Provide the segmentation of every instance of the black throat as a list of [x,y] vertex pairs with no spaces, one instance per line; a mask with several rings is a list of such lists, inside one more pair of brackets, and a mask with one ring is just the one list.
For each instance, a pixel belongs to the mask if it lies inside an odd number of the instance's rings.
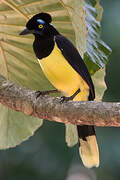
[[48,28],[46,32],[43,32],[45,33],[41,36],[40,34],[33,34],[35,35],[35,39],[33,44],[33,48],[37,58],[40,59],[44,58],[50,55],[50,54],[54,48],[55,40],[54,42],[54,37],[58,34],[60,33],[52,26],[50,26],[49,29]]
[[45,38],[47,39],[40,37],[42,36],[38,35],[36,36],[35,34],[35,40],[33,44],[33,48],[37,58],[40,59],[44,58],[48,56],[49,56],[52,51],[54,47],[54,38]]

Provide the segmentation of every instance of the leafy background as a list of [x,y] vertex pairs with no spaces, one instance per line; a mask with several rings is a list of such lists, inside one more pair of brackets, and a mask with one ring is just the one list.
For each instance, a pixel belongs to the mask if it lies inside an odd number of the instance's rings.
[[[52,88],[41,72],[39,67],[32,52],[32,48],[31,44],[33,40],[31,36],[22,38],[17,35],[24,27],[27,18],[31,16],[34,13],[41,11],[46,11],[51,13],[54,18],[54,25],[66,36],[73,41],[76,40],[77,46],[82,55],[85,50],[86,44],[88,49],[84,55],[86,63],[92,75],[98,68],[98,64],[102,66],[106,60],[105,56],[109,55],[109,48],[101,42],[98,42],[100,28],[99,24],[96,20],[100,20],[101,16],[101,8],[98,3],[98,1],[92,0],[86,2],[93,5],[100,11],[99,15],[97,15],[95,9],[86,4],[90,14],[89,15],[92,21],[93,27],[87,26],[90,27],[91,32],[88,36],[88,41],[85,40],[86,34],[85,28],[81,26],[84,29],[77,29],[83,34],[79,37],[75,36],[76,31],[72,31],[78,25],[78,19],[80,23],[84,23],[85,19],[82,19],[84,13],[83,8],[80,14],[77,12],[78,3],[74,4],[73,1],[62,1],[67,3],[67,7],[63,7],[60,2],[54,0],[28,1],[15,0],[13,1],[2,0],[0,3],[0,41],[1,39],[0,73],[22,85],[30,88],[37,89]],[[65,133],[63,124],[49,122],[45,121],[43,126],[29,140],[14,148],[5,151],[1,151],[0,156],[0,173],[1,179],[35,179],[54,180],[52,179],[60,180],[73,178],[77,180],[77,178],[86,179],[107,179],[114,180],[119,179],[119,168],[120,164],[119,159],[120,154],[119,151],[119,128],[96,128],[97,130],[98,140],[100,149],[101,163],[100,168],[93,170],[88,170],[80,166],[80,162],[77,145],[72,148],[68,148],[64,140]],[[118,77],[119,73],[119,37],[119,30],[120,26],[117,17],[119,17],[119,0],[114,1],[110,0],[108,7],[108,2],[101,0],[101,5],[102,3],[104,8],[103,25],[103,39],[113,48],[113,53],[109,62],[106,68],[106,79],[107,89],[104,94],[103,99],[105,101],[119,101],[119,81]],[[4,120],[1,127],[6,127],[4,123],[9,124],[12,131],[14,126],[20,129],[25,128],[18,138],[17,143],[15,138],[9,141],[5,137],[1,135],[1,142],[5,142],[5,144],[0,143],[2,148],[4,147],[13,146],[32,134],[34,130],[42,124],[42,121],[34,119],[29,119],[25,117],[21,119],[17,116],[2,107],[2,114],[0,118]],[[104,70],[100,70],[92,77],[97,84],[96,86],[98,94],[103,92],[104,85],[103,80]],[[74,26],[66,11],[72,14],[75,10],[71,9],[71,4],[76,8],[77,14],[73,14],[77,17],[74,21]],[[102,49],[103,57],[96,62],[96,58],[94,56],[98,46]],[[90,39],[95,40],[91,48]],[[93,62],[87,61],[92,58],[97,65],[93,64]],[[26,127],[20,125],[24,122],[26,122]],[[21,11],[16,10],[16,7],[20,7]],[[30,16],[24,18],[24,13]],[[23,132],[27,131],[27,126],[29,127],[25,136]],[[6,110],[9,115],[6,118]],[[92,48],[93,54],[89,53]],[[81,6],[78,8],[81,8],[83,1],[81,0]],[[14,143],[9,145],[8,142],[12,142]],[[96,37],[95,31],[98,32]],[[7,130],[3,131],[8,134]],[[61,26],[62,22],[65,26]],[[115,26],[116,28],[116,32],[114,32]],[[30,75],[34,72],[34,76]],[[100,95],[98,95],[98,99],[100,99]],[[20,124],[16,124],[19,120]],[[58,15],[56,18],[56,11]],[[89,25],[89,18],[87,21]],[[13,2],[15,7],[12,6]],[[24,11],[23,15],[20,14]],[[13,116],[15,117],[13,121]],[[15,130],[13,136],[14,138]]]
[[[110,52],[110,48],[100,39],[100,21],[101,19],[97,10],[102,13],[102,8],[99,3],[98,0],[93,2],[89,1],[79,0],[75,1],[73,0],[67,1],[63,0],[55,1],[57,0],[34,1],[12,0],[2,0],[0,3],[0,44],[1,56],[0,73],[8,79],[12,80],[18,83],[23,86],[34,89],[41,89],[39,90],[48,89],[53,89],[52,85],[48,81],[45,77],[39,66],[35,56],[32,48],[33,36],[29,36],[23,37],[19,36],[20,31],[22,31],[25,27],[26,22],[32,15],[37,13],[43,11],[49,12],[53,17],[53,24],[58,28],[60,32],[71,40],[77,47],[82,57],[84,56],[85,61],[88,67],[91,74],[93,74],[100,68],[98,67],[103,67],[105,63]],[[1,114],[0,147],[2,149],[15,146],[32,135],[35,130],[42,125],[42,120],[33,118],[34,117],[29,118],[23,114],[17,113],[8,108],[6,108],[1,105]],[[84,7],[84,6],[86,7],[86,12]],[[94,79],[97,77],[95,75]]]

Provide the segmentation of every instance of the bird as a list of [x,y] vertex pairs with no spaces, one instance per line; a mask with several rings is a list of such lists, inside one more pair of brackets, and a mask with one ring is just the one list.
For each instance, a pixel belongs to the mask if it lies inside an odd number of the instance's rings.
[[[63,100],[84,101],[91,101],[95,99],[95,91],[93,83],[91,77],[87,68],[76,47],[65,37],[56,29],[52,23],[52,19],[51,15],[45,12],[41,12],[33,16],[26,24],[26,28],[20,32],[20,35],[34,34],[33,50],[46,77],[55,88],[63,94]],[[82,125],[82,126],[78,125],[76,126],[77,132],[80,156],[84,166],[88,168],[97,167],[99,166],[99,153],[97,141],[94,126]]]

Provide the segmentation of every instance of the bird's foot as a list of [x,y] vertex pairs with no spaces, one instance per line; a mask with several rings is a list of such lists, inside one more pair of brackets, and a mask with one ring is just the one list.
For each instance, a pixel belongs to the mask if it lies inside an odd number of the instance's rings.
[[68,97],[62,96],[61,99],[61,103],[69,101],[74,99],[74,98],[80,91],[80,89],[78,89],[73,95]]
[[72,96],[68,97],[62,96],[60,100],[61,103],[71,101],[69,100],[73,100],[73,97]]
[[49,90],[47,91],[37,91],[35,92],[36,96],[36,98],[37,98],[42,95],[49,95],[51,93],[58,93],[58,90]]
[[35,94],[36,94],[36,98],[37,98],[42,95],[46,95],[46,91],[36,91]]

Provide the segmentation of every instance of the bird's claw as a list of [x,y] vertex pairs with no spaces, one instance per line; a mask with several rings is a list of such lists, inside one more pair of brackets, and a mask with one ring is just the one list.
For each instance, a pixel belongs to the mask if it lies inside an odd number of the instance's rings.
[[34,92],[36,93],[36,98],[37,98],[41,95],[48,95],[52,93],[58,93],[58,90],[53,90],[41,91],[37,90],[39,91]]
[[36,98],[38,98],[40,95],[44,95],[44,91],[36,91],[35,94],[36,94]]
[[65,102],[69,102],[67,101],[72,100],[71,97],[68,97],[62,96],[60,100],[61,103]]

